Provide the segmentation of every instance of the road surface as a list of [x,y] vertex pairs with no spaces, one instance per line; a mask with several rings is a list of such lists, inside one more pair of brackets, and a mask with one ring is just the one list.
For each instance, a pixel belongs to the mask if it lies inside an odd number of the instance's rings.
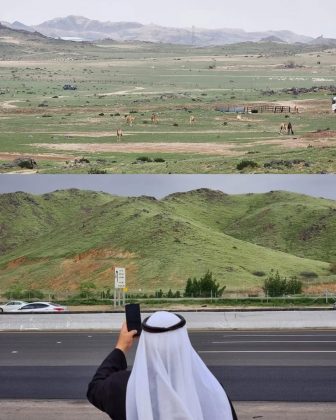
[[[231,398],[236,401],[315,402],[336,402],[335,382],[336,374],[336,330],[316,331],[280,331],[196,331],[189,334],[194,347],[205,362],[224,386]],[[87,385],[96,368],[113,347],[117,333],[84,332],[19,332],[11,333],[1,332],[0,337],[0,399],[24,399],[81,400],[85,399]],[[128,356],[129,364],[134,360],[134,348]]]

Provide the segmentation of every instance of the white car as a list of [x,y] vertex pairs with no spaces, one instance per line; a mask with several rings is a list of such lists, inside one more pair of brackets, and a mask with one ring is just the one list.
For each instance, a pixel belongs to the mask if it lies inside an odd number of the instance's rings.
[[16,310],[16,312],[24,313],[41,312],[51,312],[56,313],[63,312],[67,310],[67,308],[58,304],[49,302],[31,302],[33,303],[28,303],[23,305]]
[[15,311],[20,307],[27,304],[27,302],[23,301],[19,301],[13,300],[1,305],[0,306],[0,313],[4,312],[8,312]]

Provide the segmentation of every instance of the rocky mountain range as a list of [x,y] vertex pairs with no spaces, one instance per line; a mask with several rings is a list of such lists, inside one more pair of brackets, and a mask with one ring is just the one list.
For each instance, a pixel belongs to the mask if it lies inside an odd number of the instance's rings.
[[154,24],[146,25],[135,22],[101,22],[97,20],[93,20],[83,17],[74,15],[70,16],[52,19],[34,26],[28,26],[20,22],[16,21],[12,23],[0,21],[0,23],[10,28],[15,29],[24,30],[32,32],[36,31],[48,37],[78,40],[91,41],[106,39],[112,39],[118,41],[136,41],[155,42],[179,44],[189,44],[197,46],[222,45],[243,42],[257,42],[272,39],[278,42],[291,43],[317,43],[333,45],[336,40],[321,38],[315,39],[311,37],[297,34],[288,30],[255,32],[247,32],[241,29],[236,29],[224,28],[220,29],[190,28],[176,28],[159,26]]

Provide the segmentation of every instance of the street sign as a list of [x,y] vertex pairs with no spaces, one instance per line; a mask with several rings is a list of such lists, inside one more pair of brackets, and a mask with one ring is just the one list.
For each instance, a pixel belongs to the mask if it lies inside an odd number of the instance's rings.
[[115,288],[117,289],[126,287],[126,275],[125,268],[116,267],[115,270]]

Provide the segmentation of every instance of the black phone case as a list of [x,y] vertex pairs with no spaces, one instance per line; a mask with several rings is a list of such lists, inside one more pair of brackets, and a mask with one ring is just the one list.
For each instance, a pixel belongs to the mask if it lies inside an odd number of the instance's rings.
[[141,322],[140,304],[127,304],[125,307],[126,320],[127,326],[128,331],[134,330],[138,330],[136,335],[139,336],[141,332],[142,329]]

